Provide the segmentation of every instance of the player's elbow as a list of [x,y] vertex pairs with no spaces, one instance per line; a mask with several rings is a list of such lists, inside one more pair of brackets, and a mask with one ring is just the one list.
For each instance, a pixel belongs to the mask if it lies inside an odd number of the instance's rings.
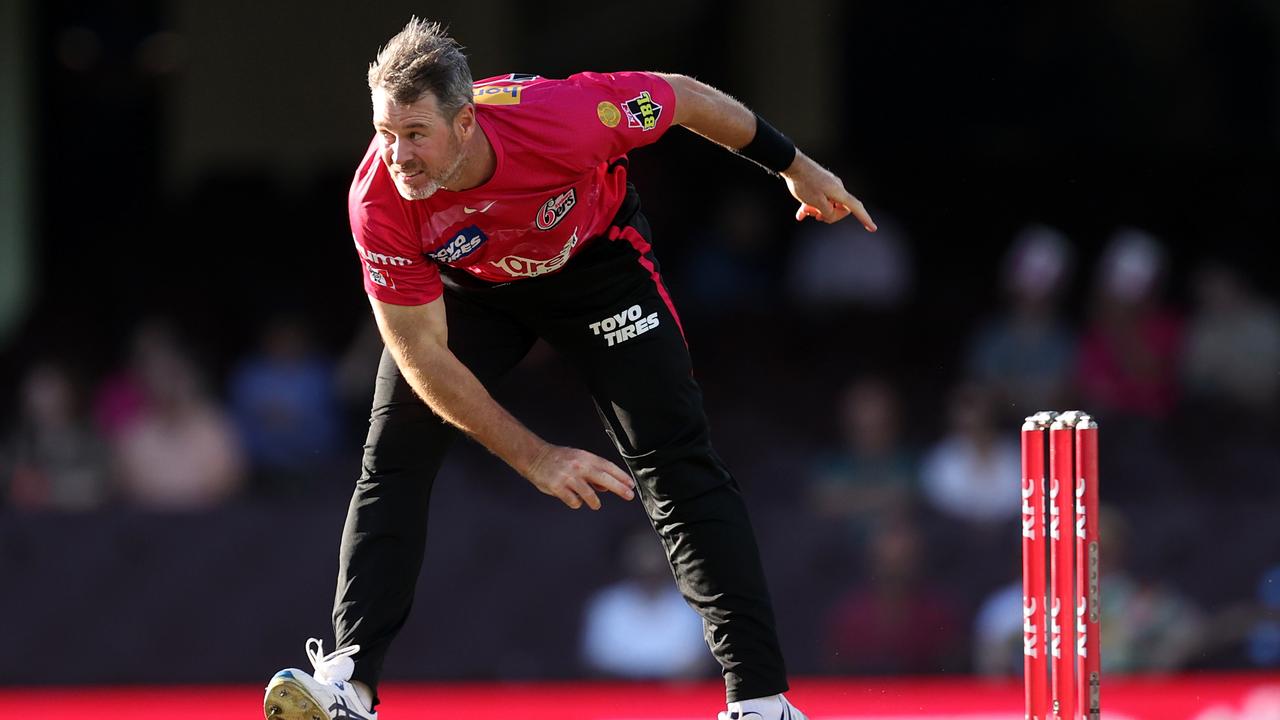
[[670,85],[678,103],[683,94],[687,92],[691,78],[681,74],[673,73],[653,73],[657,76],[663,79]]
[[658,73],[672,88],[675,99],[675,110],[674,123],[683,125],[696,114],[699,103],[703,96],[701,91],[705,86],[696,80],[685,75],[673,73]]

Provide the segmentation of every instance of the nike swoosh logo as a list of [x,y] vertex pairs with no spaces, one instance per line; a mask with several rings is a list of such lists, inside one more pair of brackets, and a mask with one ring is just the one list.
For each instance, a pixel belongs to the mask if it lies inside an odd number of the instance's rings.
[[464,206],[464,214],[471,214],[477,212],[484,213],[494,205],[497,201],[492,201],[487,205],[482,208],[472,208]]

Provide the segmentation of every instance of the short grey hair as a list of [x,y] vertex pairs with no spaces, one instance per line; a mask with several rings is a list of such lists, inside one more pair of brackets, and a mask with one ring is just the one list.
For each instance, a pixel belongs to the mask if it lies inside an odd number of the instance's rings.
[[440,22],[431,22],[414,16],[405,27],[382,47],[368,70],[368,83],[371,91],[384,90],[393,101],[399,104],[411,104],[430,92],[436,97],[442,115],[450,121],[463,106],[473,102],[471,73],[461,46],[449,36],[445,27]]

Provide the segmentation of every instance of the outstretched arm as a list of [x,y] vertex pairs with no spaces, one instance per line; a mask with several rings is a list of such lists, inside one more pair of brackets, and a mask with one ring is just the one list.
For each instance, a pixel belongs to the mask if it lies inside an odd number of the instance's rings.
[[[757,133],[757,116],[737,100],[706,84],[683,75],[673,74],[660,74],[672,87],[677,97],[674,122],[716,143],[736,152],[751,144]],[[796,213],[798,221],[810,216],[830,224],[852,214],[868,231],[875,231],[876,225],[861,202],[846,190],[840,178],[816,163],[797,148],[794,159],[789,166],[779,171],[791,193],[801,204]]]

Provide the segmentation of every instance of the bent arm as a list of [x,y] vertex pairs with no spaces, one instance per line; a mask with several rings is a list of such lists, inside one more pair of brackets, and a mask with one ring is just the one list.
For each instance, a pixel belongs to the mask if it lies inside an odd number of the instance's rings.
[[540,456],[550,450],[551,446],[528,429],[497,403],[471,371],[459,361],[449,349],[444,301],[442,297],[423,306],[401,306],[370,299],[379,329],[401,372],[416,394],[442,418],[471,436],[525,477],[529,477]]
[[[672,86],[676,97],[674,122],[728,149],[736,152],[751,143],[757,132],[756,115],[743,104],[722,91],[685,75],[657,73]],[[837,221],[851,214],[870,232],[877,228],[860,201],[845,190],[842,181],[797,148],[794,161],[780,173],[794,197],[802,203],[795,219],[814,217],[828,223]]]
[[449,349],[444,301],[442,297],[422,306],[397,306],[370,298],[379,329],[401,372],[417,395],[439,416],[475,439],[517,471],[543,493],[557,498],[574,510],[585,504],[593,510],[602,507],[596,490],[604,490],[630,501],[634,496],[634,481],[613,463],[583,450],[552,445],[534,434],[497,403],[474,375]]

